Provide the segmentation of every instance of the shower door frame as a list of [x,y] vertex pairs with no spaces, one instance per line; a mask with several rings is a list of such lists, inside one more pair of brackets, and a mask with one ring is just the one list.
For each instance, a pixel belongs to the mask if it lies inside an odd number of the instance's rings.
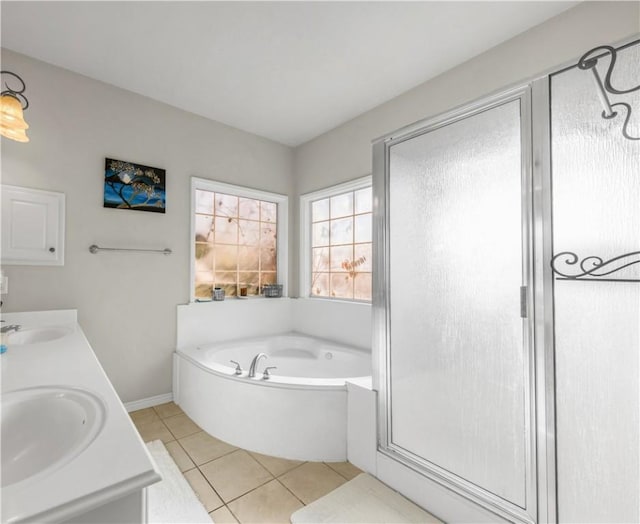
[[[497,515],[510,521],[529,523],[556,522],[554,372],[552,276],[550,266],[543,263],[551,258],[551,199],[549,125],[549,75],[539,79],[479,100],[435,117],[420,121],[376,140],[373,145],[374,239],[373,245],[374,275],[373,317],[374,387],[378,392],[378,451]],[[522,221],[522,253],[523,283],[526,287],[526,316],[523,320],[525,439],[525,508],[520,507],[457,475],[410,453],[396,445],[391,441],[390,364],[391,331],[390,316],[389,188],[390,148],[394,145],[515,100],[520,100]]]

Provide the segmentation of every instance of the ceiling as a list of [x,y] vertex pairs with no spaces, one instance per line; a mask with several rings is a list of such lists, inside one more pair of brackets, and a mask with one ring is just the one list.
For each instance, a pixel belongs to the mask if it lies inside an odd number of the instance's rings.
[[173,1],[111,2],[86,1],[60,2],[20,2],[3,0],[0,5],[2,21],[1,43],[4,47],[290,146],[299,145],[579,3],[573,2],[202,2]]

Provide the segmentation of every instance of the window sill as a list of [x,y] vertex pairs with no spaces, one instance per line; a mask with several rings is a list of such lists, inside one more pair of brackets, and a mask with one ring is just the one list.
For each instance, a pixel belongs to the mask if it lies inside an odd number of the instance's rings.
[[222,302],[235,302],[252,301],[259,300],[257,301],[266,300],[271,300],[281,298],[290,298],[284,295],[281,297],[269,297],[259,296],[237,297],[238,296],[225,297],[225,299],[220,301],[216,301],[211,299],[196,299],[190,302],[190,304],[200,304]]

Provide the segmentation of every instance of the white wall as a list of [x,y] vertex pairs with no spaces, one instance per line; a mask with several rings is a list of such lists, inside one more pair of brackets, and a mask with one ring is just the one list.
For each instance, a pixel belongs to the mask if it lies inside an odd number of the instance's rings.
[[[4,312],[68,308],[78,308],[78,319],[108,375],[124,402],[171,392],[171,356],[176,340],[175,306],[189,301],[190,198],[189,177],[196,176],[292,195],[292,150],[276,143],[7,50],[2,50],[2,69],[16,72],[25,79],[30,106],[25,113],[31,141],[25,145],[2,138],[2,183],[66,193],[66,250],[64,267],[7,266],[2,269],[9,278],[9,295],[4,296]],[[104,157],[115,158],[167,169],[167,211],[163,214],[103,208]],[[172,256],[113,253],[89,254],[88,247],[94,243],[104,246],[129,247],[172,248]]]

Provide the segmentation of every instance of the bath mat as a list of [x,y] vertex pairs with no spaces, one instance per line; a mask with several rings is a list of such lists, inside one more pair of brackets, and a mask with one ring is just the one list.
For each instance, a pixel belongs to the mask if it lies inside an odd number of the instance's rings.
[[156,440],[146,444],[150,453],[163,480],[147,488],[148,523],[152,524],[205,523],[210,524],[212,520],[160,440]]
[[368,474],[363,473],[323,497],[300,509],[291,515],[291,524],[359,524],[440,523],[442,522]]

